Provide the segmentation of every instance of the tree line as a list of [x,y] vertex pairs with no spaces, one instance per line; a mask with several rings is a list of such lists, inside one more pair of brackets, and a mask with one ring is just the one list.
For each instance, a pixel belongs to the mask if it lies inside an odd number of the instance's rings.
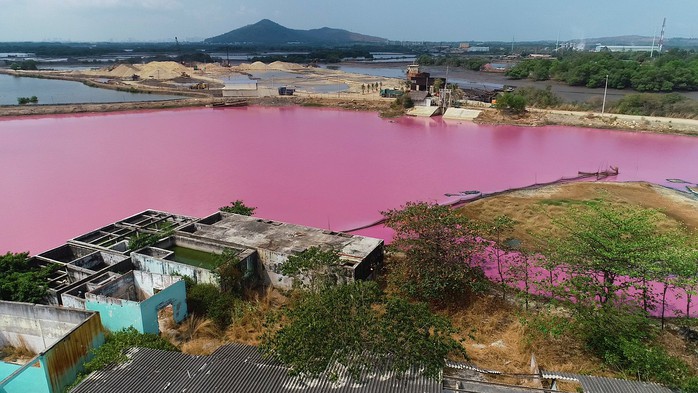
[[556,59],[527,59],[523,60],[507,71],[506,75],[512,79],[530,79],[538,81],[555,80],[563,82],[571,86],[585,86],[591,88],[604,87],[608,74],[608,87],[618,89],[630,88],[642,92],[656,92],[689,91],[698,89],[698,54],[693,51],[672,49],[667,52],[652,58],[649,53],[643,52],[625,53],[603,52],[598,53],[574,52],[565,53]]

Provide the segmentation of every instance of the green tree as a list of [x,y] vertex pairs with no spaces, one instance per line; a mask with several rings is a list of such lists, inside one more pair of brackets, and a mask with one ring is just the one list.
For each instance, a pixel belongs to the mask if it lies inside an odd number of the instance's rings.
[[281,265],[280,270],[283,275],[295,277],[294,285],[307,289],[318,290],[343,283],[347,280],[346,273],[341,264],[339,252],[333,249],[327,250],[323,250],[317,246],[313,246],[302,252],[288,257],[287,261]]
[[498,95],[494,107],[500,110],[516,114],[520,114],[526,112],[526,99],[523,95],[516,93],[505,92]]
[[485,279],[481,268],[471,256],[482,247],[477,238],[477,227],[466,218],[447,206],[420,202],[411,202],[400,208],[383,212],[386,226],[395,230],[394,240],[390,247],[399,253],[392,261],[388,278],[397,288],[409,297],[424,301],[443,303],[450,301],[456,296],[483,289]]
[[237,214],[249,216],[253,215],[257,207],[250,207],[246,206],[242,200],[237,200],[230,203],[230,205],[219,208],[219,210],[224,212]]
[[594,201],[570,210],[568,216],[554,221],[565,234],[560,238],[550,237],[547,258],[563,263],[569,274],[561,287],[567,295],[575,298],[580,305],[586,306],[596,304],[603,306],[613,306],[621,293],[635,300],[638,305],[642,305],[642,298],[627,292],[630,287],[637,286],[637,282],[656,278],[650,267],[663,257],[665,250],[674,246],[672,238],[661,233],[658,229],[659,213],[652,209],[613,205],[604,201]]
[[30,265],[28,257],[28,253],[8,253],[0,256],[0,283],[0,299],[10,301],[34,303],[40,303],[44,301],[48,293],[48,279],[51,274],[57,270],[58,265],[52,264],[46,266]]
[[438,78],[434,79],[433,90],[436,93],[438,93],[443,86],[443,82],[442,79]]
[[261,350],[268,356],[274,357],[292,368],[293,372],[314,375],[332,371],[333,364],[342,364],[356,378],[364,371],[374,372],[377,367],[380,371],[402,374],[414,367],[430,378],[438,378],[449,354],[465,355],[463,348],[452,336],[456,331],[446,318],[432,314],[424,303],[413,304],[398,298],[384,298],[376,283],[361,281],[344,285],[329,287],[322,291],[303,291],[293,303],[272,321],[275,327],[263,336]]

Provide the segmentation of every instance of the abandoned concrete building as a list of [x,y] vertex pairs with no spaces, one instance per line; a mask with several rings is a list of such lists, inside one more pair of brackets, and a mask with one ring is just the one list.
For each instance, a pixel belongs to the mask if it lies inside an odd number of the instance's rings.
[[[255,275],[265,284],[290,289],[293,280],[280,274],[279,267],[290,256],[315,246],[339,250],[347,281],[372,278],[373,270],[383,261],[383,244],[382,240],[227,213],[218,212],[201,219],[152,210],[148,210],[69,240],[63,245],[31,257],[28,262],[35,267],[53,267],[53,272],[47,281],[48,295],[45,306],[0,301],[0,347],[27,347],[34,357],[13,363],[0,362],[0,393],[13,393],[17,392],[58,393],[73,381],[82,367],[89,350],[102,344],[105,332],[131,327],[143,333],[159,333],[158,311],[171,305],[174,322],[181,322],[187,315],[185,283],[180,276],[188,275],[198,282],[216,283],[214,270],[219,262],[218,255],[229,249],[245,275]],[[151,236],[151,245],[134,249],[132,242],[137,236]]]
[[[258,277],[264,284],[286,289],[292,288],[293,279],[280,274],[280,265],[291,255],[299,253],[314,246],[339,250],[346,281],[372,278],[374,268],[380,265],[383,259],[383,244],[382,240],[234,214],[218,212],[201,219],[158,211],[148,210],[71,239],[65,244],[32,257],[29,262],[36,266],[53,266],[55,270],[48,283],[49,295],[46,303],[101,312],[103,325],[112,331],[131,326],[144,333],[158,333],[157,314],[163,307],[172,306],[175,323],[186,318],[186,291],[181,276],[188,276],[201,283],[216,283],[215,268],[218,262],[218,256],[226,250],[233,250],[236,261],[245,275]],[[138,235],[155,235],[158,239],[151,245],[130,251],[128,242]]]

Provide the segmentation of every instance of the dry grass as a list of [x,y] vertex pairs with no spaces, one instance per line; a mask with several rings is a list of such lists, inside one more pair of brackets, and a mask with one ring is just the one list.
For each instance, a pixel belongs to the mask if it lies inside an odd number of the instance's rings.
[[185,342],[180,346],[180,350],[184,353],[191,355],[203,356],[204,355],[209,355],[225,343],[222,340],[213,338],[197,338],[190,341]]
[[287,298],[278,291],[270,287],[261,293],[257,292],[248,295],[249,300],[238,305],[233,317],[233,322],[227,329],[225,333],[225,339],[230,342],[235,342],[250,345],[258,345],[265,330],[264,322],[270,312],[279,308],[287,302]]
[[656,342],[671,355],[679,358],[686,362],[690,366],[692,370],[698,370],[698,356],[696,351],[698,350],[696,343],[688,340],[676,331],[667,329],[662,331],[658,337]]
[[548,186],[533,190],[517,191],[483,199],[465,205],[458,210],[470,218],[485,221],[491,221],[498,216],[507,215],[517,222],[513,236],[523,242],[524,247],[530,250],[535,249],[541,237],[548,233],[554,234],[558,231],[552,219],[561,217],[573,206],[577,205],[581,202],[601,198],[613,204],[625,204],[656,209],[664,213],[664,217],[659,223],[659,230],[667,230],[684,225],[691,231],[698,231],[698,201],[672,190],[646,183],[610,183],[598,182],[590,183],[584,182]]
[[7,346],[0,348],[0,357],[4,362],[22,363],[27,361],[35,357],[37,354],[30,350],[27,345],[23,338],[20,335],[18,345],[14,346]]
[[605,374],[600,365],[600,361],[584,350],[583,344],[567,333],[557,337],[545,336],[522,323],[522,317],[531,318],[535,316],[534,312],[527,313],[495,296],[490,295],[477,298],[467,307],[453,307],[445,312],[456,327],[460,329],[466,339],[464,344],[471,361],[481,368],[510,373],[530,373],[531,355],[535,355],[540,368],[560,371]]

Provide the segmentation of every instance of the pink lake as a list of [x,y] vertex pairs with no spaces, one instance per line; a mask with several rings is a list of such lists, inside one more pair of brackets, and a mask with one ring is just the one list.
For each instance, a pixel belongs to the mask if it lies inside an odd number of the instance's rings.
[[[537,128],[480,125],[432,119],[404,118],[386,121],[373,113],[291,107],[281,108],[250,107],[230,109],[194,109],[90,115],[13,118],[0,119],[0,252],[39,252],[58,245],[72,237],[149,208],[201,217],[238,198],[257,208],[257,216],[342,231],[379,220],[380,212],[416,200],[448,202],[444,194],[468,190],[491,192],[574,176],[580,171],[596,171],[612,165],[620,167],[619,181],[643,180],[668,185],[667,178],[678,178],[698,183],[698,138],[552,126]],[[380,230],[362,232],[382,235]]]

